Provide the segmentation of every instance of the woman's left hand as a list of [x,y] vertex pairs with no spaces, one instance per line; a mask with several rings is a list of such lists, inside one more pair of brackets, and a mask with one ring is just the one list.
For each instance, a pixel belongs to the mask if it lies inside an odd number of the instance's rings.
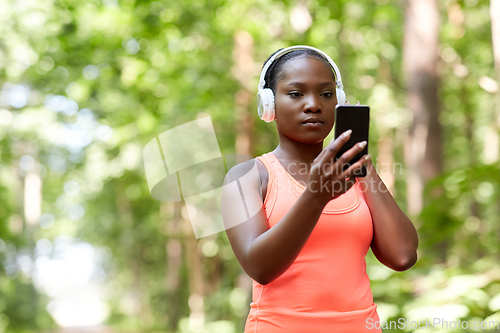
[[[401,210],[375,169],[369,154],[365,164],[367,172],[366,177],[358,178],[358,180],[373,219],[373,239],[371,245],[372,251],[379,261],[388,267],[397,271],[402,271],[410,268],[417,262],[418,235],[412,222]],[[347,101],[345,105],[350,105]],[[361,105],[358,100],[357,105]]]

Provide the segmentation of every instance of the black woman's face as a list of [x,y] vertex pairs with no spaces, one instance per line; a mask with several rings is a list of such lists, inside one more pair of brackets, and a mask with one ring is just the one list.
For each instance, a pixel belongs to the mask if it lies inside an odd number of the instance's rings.
[[[283,78],[277,82],[275,101],[276,120],[279,133],[295,141],[306,144],[320,143],[332,130],[335,118],[335,107],[337,103],[335,81],[332,69],[322,61],[310,57],[302,56],[290,60],[285,63],[283,69]],[[313,124],[305,122],[310,118],[315,118],[321,122]]]

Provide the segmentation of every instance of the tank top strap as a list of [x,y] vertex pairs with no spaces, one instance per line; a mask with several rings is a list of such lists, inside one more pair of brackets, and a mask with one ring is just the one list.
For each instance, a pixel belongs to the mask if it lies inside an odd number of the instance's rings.
[[280,166],[276,164],[276,160],[272,157],[270,152],[257,157],[255,157],[263,163],[266,168],[268,172],[268,181],[265,199],[264,200],[264,206],[266,210],[266,214],[268,219],[272,213],[274,207],[276,203],[278,193],[279,183],[283,183],[283,178],[280,171]]
[[269,153],[267,153],[257,157],[266,167],[269,173],[269,178],[271,178],[271,173],[273,176],[279,171],[279,167],[276,165],[275,160],[271,155],[270,151]]

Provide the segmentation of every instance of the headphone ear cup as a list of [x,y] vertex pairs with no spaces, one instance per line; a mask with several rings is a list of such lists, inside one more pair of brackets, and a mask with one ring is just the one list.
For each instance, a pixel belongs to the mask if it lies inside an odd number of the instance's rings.
[[272,90],[268,88],[259,91],[257,95],[258,112],[260,119],[261,119],[267,122],[272,122],[275,118],[275,112],[274,95]]
[[341,89],[337,88],[336,91],[337,100],[338,104],[336,105],[345,105],[347,98],[346,100],[346,95],[342,88]]

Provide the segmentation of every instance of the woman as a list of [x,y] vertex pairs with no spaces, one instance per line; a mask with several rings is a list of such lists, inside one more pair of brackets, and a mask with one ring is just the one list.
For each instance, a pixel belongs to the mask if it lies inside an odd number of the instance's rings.
[[[226,176],[225,184],[239,184],[239,186],[224,186],[222,211],[228,237],[237,258],[245,271],[254,281],[251,307],[245,327],[245,333],[312,332],[380,332],[380,324],[366,272],[365,257],[369,247],[381,263],[394,270],[401,271],[411,268],[417,259],[418,238],[413,224],[400,209],[375,170],[368,154],[345,170],[341,167],[346,164],[366,146],[366,142],[359,143],[346,152],[335,163],[333,158],[350,136],[349,130],[323,148],[323,141],[333,128],[338,99],[345,99],[339,73],[335,63],[319,50],[304,45],[277,51],[265,64],[259,88],[260,116],[267,121],[275,119],[279,136],[279,145],[275,150],[232,168]],[[244,208],[246,221],[236,225],[234,218]],[[367,177],[355,178],[356,173],[364,164],[367,169]]]

